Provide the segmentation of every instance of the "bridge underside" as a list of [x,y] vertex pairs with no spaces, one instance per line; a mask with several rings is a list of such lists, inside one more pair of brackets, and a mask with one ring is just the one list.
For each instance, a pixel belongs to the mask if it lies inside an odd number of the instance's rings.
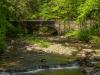
[[[55,21],[51,20],[25,20],[23,21],[11,21],[11,22],[15,27],[19,26],[20,27],[24,30],[31,34],[34,32],[38,32],[42,30],[43,32],[43,29],[46,34],[48,32],[49,33],[55,35],[59,34],[58,33],[58,31],[55,26]],[[47,31],[46,33],[46,28],[47,30]]]

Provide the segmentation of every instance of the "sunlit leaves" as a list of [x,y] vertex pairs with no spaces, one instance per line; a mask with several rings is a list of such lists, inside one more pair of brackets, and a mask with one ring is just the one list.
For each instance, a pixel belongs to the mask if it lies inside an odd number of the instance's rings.
[[[78,10],[78,11],[80,14],[78,18],[78,21],[81,21],[85,19],[89,14],[90,14],[92,15],[91,16],[95,14],[95,13],[92,14],[90,13],[95,12],[93,10],[97,11],[94,9],[98,9],[98,8],[100,1],[98,0],[86,0],[84,4],[81,4],[81,5]],[[91,12],[91,11],[92,11],[93,12]]]

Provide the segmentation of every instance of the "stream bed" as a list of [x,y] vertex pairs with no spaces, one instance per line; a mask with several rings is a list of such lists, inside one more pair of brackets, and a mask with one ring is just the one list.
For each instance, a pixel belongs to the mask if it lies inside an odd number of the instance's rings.
[[[64,64],[56,65],[46,66],[42,65],[38,67],[34,67],[22,69],[16,70],[18,69],[14,70],[7,70],[0,72],[0,75],[35,75],[40,73],[44,73],[47,72],[45,73],[51,72],[51,73],[56,71],[58,73],[58,71],[63,71],[61,72],[65,71],[66,73],[67,70],[71,70],[71,71],[79,69],[81,67],[76,63],[73,63],[69,64]],[[44,75],[46,74],[41,74]],[[59,74],[57,74],[57,75],[58,75]]]
[[[78,63],[72,63],[70,64],[63,64],[48,66],[50,67],[46,66],[44,67],[43,65],[40,67],[41,66],[37,67],[28,68],[16,70],[5,70],[0,72],[0,75],[83,75],[82,71],[81,70],[81,65],[80,67]],[[93,63],[100,63],[98,62],[90,62]]]

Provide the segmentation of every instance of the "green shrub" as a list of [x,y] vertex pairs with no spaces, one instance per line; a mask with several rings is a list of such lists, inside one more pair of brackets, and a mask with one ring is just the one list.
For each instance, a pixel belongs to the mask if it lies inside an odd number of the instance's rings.
[[80,30],[78,34],[78,39],[81,41],[89,42],[89,34],[88,30]]
[[18,26],[16,27],[12,26],[14,25],[9,25],[7,28],[7,32],[6,33],[7,37],[20,37],[23,33],[24,35],[25,31],[19,27]]
[[91,39],[91,41],[90,42],[97,45],[100,45],[100,37],[96,36],[92,36]]
[[76,31],[72,31],[65,34],[65,37],[73,39],[77,39],[78,37],[79,30],[78,32],[78,30]]
[[88,42],[90,37],[89,38],[89,34],[88,30],[75,30],[77,31],[73,31],[69,32],[66,34],[65,35],[67,38],[76,40]]
[[3,54],[6,48],[6,42],[4,40],[0,40],[0,55]]
[[46,40],[38,37],[39,36],[33,35],[28,35],[28,34],[22,37],[22,38],[26,43],[35,44],[36,44],[41,47],[48,47],[50,44],[51,43]]
[[100,26],[96,27],[96,24],[95,26],[91,26],[89,27],[89,31],[91,35],[95,35],[95,36],[100,34]]
[[5,36],[6,38],[5,33],[5,27],[2,27],[1,25],[0,30],[0,56],[5,50],[6,47]]

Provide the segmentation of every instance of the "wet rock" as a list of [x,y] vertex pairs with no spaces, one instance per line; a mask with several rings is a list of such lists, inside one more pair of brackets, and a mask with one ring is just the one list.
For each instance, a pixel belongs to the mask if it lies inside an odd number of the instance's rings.
[[0,69],[0,72],[4,72],[4,70]]
[[13,73],[23,72],[27,72],[27,69],[8,69],[4,72]]
[[50,68],[49,65],[39,65],[38,68],[41,69],[49,69]]
[[67,65],[67,64],[58,64],[62,67],[68,66]]
[[7,70],[4,71],[6,72],[11,72],[11,69],[7,69]]
[[91,67],[84,67],[83,71],[84,70],[87,74],[89,74],[93,71],[95,70]]
[[82,75],[86,75],[87,73],[87,71],[83,69],[80,71],[84,74]]
[[57,68],[59,66],[56,64],[51,66],[54,68]]
[[93,58],[93,61],[100,61],[100,56],[97,56]]
[[29,71],[35,70],[39,68],[38,66],[34,66],[32,67],[26,68],[28,72]]
[[46,62],[48,61],[45,59],[41,59],[40,61],[41,63]]
[[16,69],[15,72],[27,72],[27,69],[18,69],[20,70]]
[[50,67],[47,65],[41,65],[41,68],[44,69],[48,69]]

